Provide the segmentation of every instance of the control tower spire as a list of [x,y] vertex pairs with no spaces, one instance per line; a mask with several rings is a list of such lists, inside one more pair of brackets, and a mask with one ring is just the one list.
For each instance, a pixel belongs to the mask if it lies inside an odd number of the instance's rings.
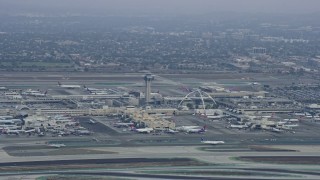
[[154,76],[153,75],[149,73],[150,74],[146,74],[144,77],[145,85],[145,103],[147,106],[150,102],[151,96],[150,98],[151,94],[151,81],[155,80],[154,79]]

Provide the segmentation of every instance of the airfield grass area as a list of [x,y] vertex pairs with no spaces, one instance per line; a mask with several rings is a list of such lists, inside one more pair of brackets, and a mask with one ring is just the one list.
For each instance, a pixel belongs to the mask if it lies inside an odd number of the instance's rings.
[[14,64],[11,62],[1,62],[0,65],[3,66],[10,66],[27,67],[45,67],[52,68],[56,67],[58,68],[65,67],[69,67],[73,66],[69,63],[55,62],[34,62],[31,61],[27,62],[22,62],[18,64]]
[[57,148],[45,146],[37,146],[31,147],[33,146],[27,147],[14,147],[10,146],[4,148],[5,152],[11,156],[23,157],[26,156],[51,156],[68,155],[72,155],[91,154],[116,154],[116,152],[108,151],[94,150],[87,148],[77,148],[65,147]]
[[154,174],[167,174],[184,175],[188,175],[211,176],[251,176],[249,177],[254,176],[273,177],[283,177],[288,175],[280,174],[274,174],[276,173],[271,174],[266,172],[255,172],[238,170],[232,169],[233,170],[221,169],[213,169],[211,170],[182,170],[162,171],[141,171],[141,173]]
[[296,152],[299,150],[295,150],[283,148],[270,147],[266,146],[254,145],[248,145],[250,146],[245,145],[241,146],[231,145],[222,145],[218,146],[209,146],[199,147],[198,149],[202,151],[215,152]]
[[250,149],[254,151],[270,152],[297,152],[298,150],[287,149],[281,148],[271,147],[263,146],[251,145],[253,146],[249,146]]
[[62,160],[40,161],[16,162],[4,163],[0,163],[0,171],[5,172],[19,171],[48,170],[56,170],[56,171],[68,169],[75,169],[79,170],[83,169],[84,170],[97,168],[120,169],[130,168],[159,167],[175,167],[180,166],[178,167],[193,166],[208,166],[212,164],[203,162],[188,158],[123,158],[121,159],[92,159],[70,160]]
[[99,176],[101,177],[91,176],[86,176],[66,175],[56,175],[54,176],[44,176],[36,178],[36,180],[76,180],[74,179],[81,180],[131,180],[133,179],[125,178],[109,177],[105,177]]
[[320,156],[240,156],[233,159],[237,160],[262,163],[280,164],[301,165],[320,165]]

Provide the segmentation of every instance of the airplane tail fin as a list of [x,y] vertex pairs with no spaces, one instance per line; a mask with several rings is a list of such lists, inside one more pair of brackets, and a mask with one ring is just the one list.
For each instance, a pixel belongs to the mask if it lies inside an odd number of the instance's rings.
[[206,126],[205,126],[199,130],[198,133],[202,133],[206,131]]
[[61,86],[61,84],[58,80],[58,86]]
[[201,137],[201,142],[204,141],[203,137],[202,139]]
[[131,131],[135,131],[137,129],[133,126],[135,125],[131,125],[131,127],[130,125]]

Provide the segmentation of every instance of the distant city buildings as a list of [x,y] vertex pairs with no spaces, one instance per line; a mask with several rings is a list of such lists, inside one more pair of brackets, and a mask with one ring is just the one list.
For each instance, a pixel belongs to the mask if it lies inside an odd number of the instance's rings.
[[262,54],[266,54],[267,51],[266,48],[260,47],[254,47],[253,50],[253,54],[257,55]]

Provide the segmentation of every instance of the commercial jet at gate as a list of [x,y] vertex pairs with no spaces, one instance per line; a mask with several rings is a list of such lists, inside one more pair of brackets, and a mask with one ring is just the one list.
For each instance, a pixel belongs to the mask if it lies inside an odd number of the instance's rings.
[[127,127],[132,126],[135,124],[133,123],[129,122],[131,123],[113,123],[115,124],[112,126],[116,127],[120,127],[118,128],[123,127]]
[[187,133],[204,133],[206,130],[206,126],[203,126],[205,127],[192,129],[187,130]]
[[134,131],[135,131],[139,133],[149,133],[155,129],[151,128],[140,128],[136,129],[135,127],[131,126],[131,130]]
[[206,126],[205,126],[201,128],[199,127],[201,126],[180,126],[182,127],[177,127],[176,130],[179,131],[185,132],[188,133],[204,133],[206,130]]
[[199,126],[182,126],[174,128],[178,131],[181,131],[186,132],[191,129],[195,129],[201,127]]

